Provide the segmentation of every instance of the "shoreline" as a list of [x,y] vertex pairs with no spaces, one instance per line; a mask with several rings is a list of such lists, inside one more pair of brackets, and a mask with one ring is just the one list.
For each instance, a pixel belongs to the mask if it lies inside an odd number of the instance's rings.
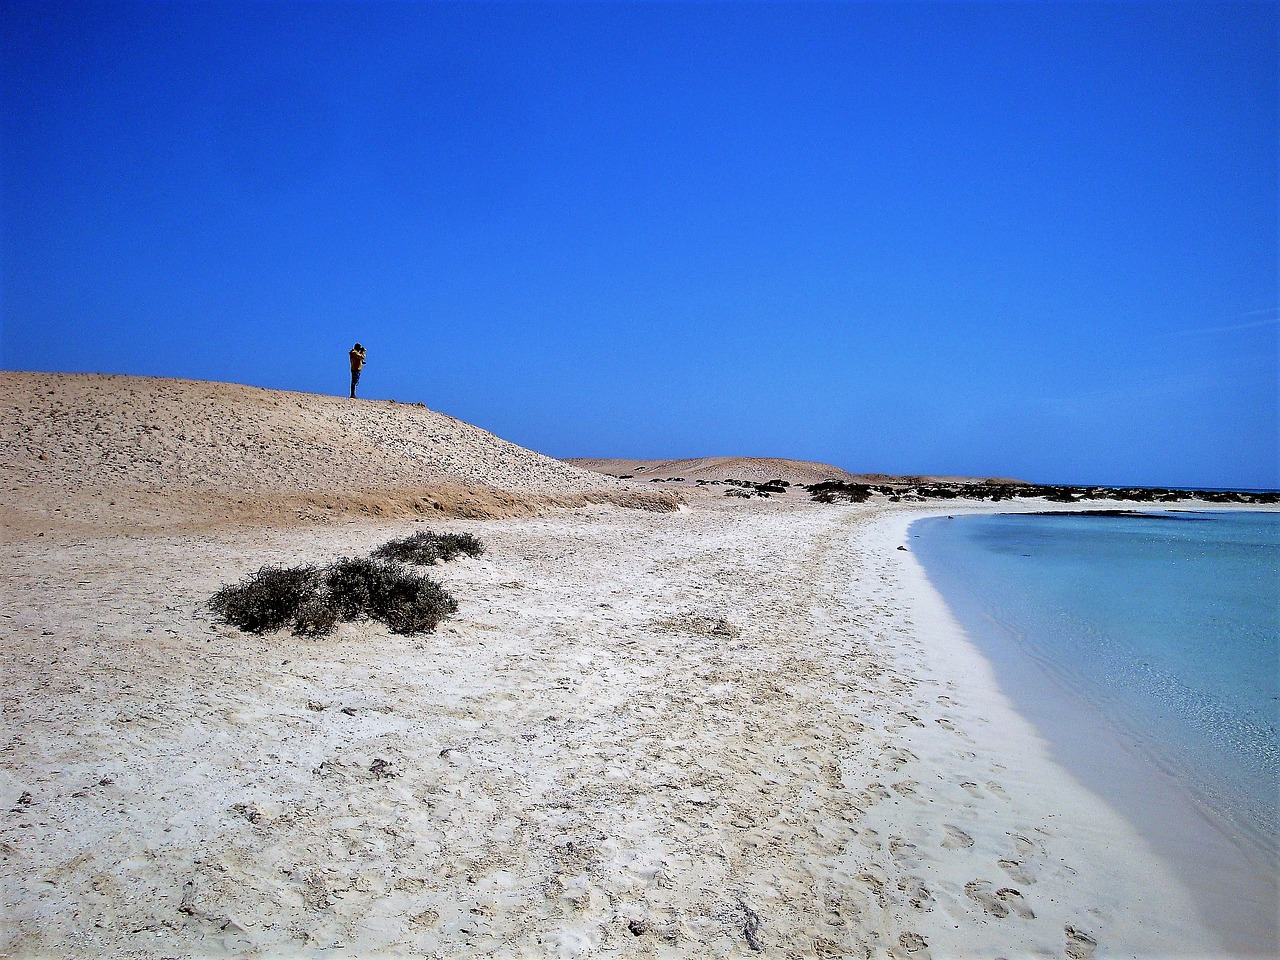
[[[962,625],[968,643],[989,663],[995,681],[1015,709],[1044,738],[1050,757],[1130,824],[1144,838],[1192,896],[1202,917],[1232,956],[1272,955],[1277,948],[1275,919],[1276,865],[1265,848],[1233,838],[1229,825],[1211,810],[1203,809],[1204,800],[1174,772],[1127,741],[1062,673],[1026,655],[1012,638],[995,626],[980,631],[980,638]],[[974,510],[970,514],[1023,513],[1097,513],[1090,508],[1051,510]],[[909,532],[918,520],[947,514],[929,511],[912,520],[903,536],[920,536]],[[1216,504],[1189,513],[1221,512]],[[1125,514],[1167,511],[1155,508]],[[952,610],[958,625],[962,619]],[[977,616],[977,606],[968,615]]]
[[[1044,507],[1030,504],[1025,511],[1002,509],[1005,505],[974,505],[967,510],[959,505],[945,504],[895,511],[882,517],[880,531],[871,535],[899,558],[901,583],[923,628],[937,641],[921,654],[920,663],[935,677],[950,676],[967,697],[963,705],[958,695],[945,729],[959,727],[978,736],[966,738],[968,758],[987,756],[1000,771],[1006,799],[1028,823],[1039,819],[1041,837],[1021,835],[1036,842],[1050,835],[1074,854],[1070,885],[1080,884],[1124,911],[1099,939],[1099,953],[1137,955],[1222,956],[1224,951],[1217,933],[1204,921],[1191,892],[1136,827],[1054,757],[1053,745],[1020,710],[1000,684],[995,667],[961,625],[910,549],[909,528],[919,518],[967,513],[1028,512]],[[934,729],[915,733],[938,767],[953,765],[959,754],[944,743]],[[984,954],[983,946],[969,941],[950,944],[952,952]],[[990,942],[990,950],[1008,949],[1008,943]],[[1065,513],[1088,505],[1060,507]],[[906,551],[896,551],[896,543],[909,546]],[[1029,871],[1017,879],[1031,879]]]
[[335,956],[574,956],[607,950],[621,956],[869,955],[914,960],[960,955],[1217,955],[1221,951],[1170,874],[1131,827],[1051,761],[1046,745],[1007,700],[909,551],[896,549],[920,508],[825,508],[811,503],[726,503],[708,497],[673,515],[595,506],[529,518],[437,523],[480,536],[487,554],[430,570],[461,601],[458,615],[426,638],[395,637],[373,623],[345,624],[329,639],[245,635],[209,620],[202,605],[215,588],[265,563],[303,563],[361,554],[414,528],[406,521],[14,544],[1,603],[0,667],[14,682],[5,707],[11,735],[0,773],[5,808],[0,907],[12,919],[0,942],[0,956],[196,955]]

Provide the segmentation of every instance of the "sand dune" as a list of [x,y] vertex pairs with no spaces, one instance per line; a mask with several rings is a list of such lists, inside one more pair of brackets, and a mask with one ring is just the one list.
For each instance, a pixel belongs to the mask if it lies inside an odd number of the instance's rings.
[[833,480],[842,482],[884,485],[913,486],[926,483],[1020,485],[1027,481],[1004,478],[981,478],[934,475],[895,475],[880,473],[852,473],[840,467],[825,463],[781,458],[737,457],[703,457],[667,459],[586,458],[570,458],[564,462],[610,476],[644,480],[658,479],[668,481],[678,478],[689,483],[730,479],[758,482],[781,479],[791,484],[810,484]]
[[688,481],[733,479],[760,482],[781,478],[793,484],[807,484],[830,480],[850,481],[854,477],[843,469],[827,464],[808,461],[777,458],[727,457],[702,457],[675,459],[573,458],[565,461],[575,466],[616,477],[627,475],[640,479],[661,478],[683,478]]
[[384,516],[439,514],[455,516],[506,516],[530,513],[543,505],[609,501],[669,510],[677,502],[667,494],[643,491],[509,443],[479,428],[418,405],[341,398],[203,381],[122,376],[0,372],[0,472],[10,504],[5,523],[19,531],[195,528],[209,524],[311,521],[353,514]]

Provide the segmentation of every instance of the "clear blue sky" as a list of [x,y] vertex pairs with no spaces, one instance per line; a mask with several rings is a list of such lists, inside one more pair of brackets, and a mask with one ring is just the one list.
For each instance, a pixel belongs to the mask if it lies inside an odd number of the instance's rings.
[[347,350],[358,339],[369,349],[363,395],[422,402],[554,456],[764,455],[824,460],[853,470],[1007,475],[1045,481],[1277,487],[1277,6],[1273,4],[767,4],[3,3],[0,60],[3,367],[179,376],[345,395]]

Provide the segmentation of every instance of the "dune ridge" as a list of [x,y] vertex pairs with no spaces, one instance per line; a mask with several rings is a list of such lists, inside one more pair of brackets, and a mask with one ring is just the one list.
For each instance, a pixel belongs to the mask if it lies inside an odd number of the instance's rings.
[[681,478],[688,480],[721,480],[729,478],[754,482],[782,479],[793,484],[808,484],[827,480],[852,481],[854,476],[841,468],[828,464],[810,461],[781,458],[715,456],[709,457],[662,459],[592,458],[571,458],[564,461],[574,466],[616,477],[629,475],[639,480]]
[[661,510],[673,510],[679,500],[669,494],[641,491],[501,439],[480,428],[417,404],[360,400],[205,381],[115,375],[0,372],[0,471],[11,506],[5,525],[18,531],[198,528],[228,524],[316,521],[354,515],[400,517],[421,514],[479,518],[528,515],[544,507],[607,503]]
[[780,479],[792,484],[811,484],[831,481],[898,486],[915,486],[923,483],[974,484],[1020,486],[1028,481],[1008,478],[984,478],[943,475],[895,475],[880,473],[853,473],[841,467],[821,462],[782,458],[713,456],[709,457],[658,459],[601,458],[568,458],[566,463],[614,477],[625,477],[636,480],[671,480],[677,478],[689,482],[731,479],[758,482]]

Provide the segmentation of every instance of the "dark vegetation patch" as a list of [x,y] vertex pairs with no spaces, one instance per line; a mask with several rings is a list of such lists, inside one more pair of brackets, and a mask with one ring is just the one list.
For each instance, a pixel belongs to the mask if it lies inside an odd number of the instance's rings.
[[326,584],[329,602],[344,621],[371,619],[384,623],[393,633],[410,634],[429,632],[442,620],[456,612],[458,602],[437,583],[424,575],[413,572],[394,562],[369,558],[342,558],[327,569]]
[[451,533],[439,534],[429,531],[421,531],[402,539],[392,540],[374,550],[372,556],[397,562],[430,565],[440,562],[447,562],[460,555],[477,557],[484,553],[484,546],[477,538],[468,533],[455,534]]
[[406,563],[430,564],[460,555],[479,556],[484,546],[470,534],[437,534],[422,532],[404,539],[386,543],[369,558],[342,558],[320,569],[311,565],[294,567],[265,566],[239,583],[222,587],[209,601],[210,610],[221,620],[249,633],[263,634],[288,626],[299,636],[325,636],[331,634],[338,623],[370,619],[381,622],[396,634],[419,634],[431,631],[458,609],[457,601],[437,582],[402,565]]
[[1227,491],[1181,490],[1162,488],[1125,488],[1003,483],[952,483],[942,482],[920,483],[872,484],[825,481],[804,486],[814,501],[824,503],[864,503],[874,494],[885,495],[890,502],[917,501],[943,499],[961,499],[998,502],[1004,500],[1041,498],[1050,502],[1071,503],[1083,500],[1106,500],[1126,502],[1175,502],[1193,499],[1214,503],[1274,504],[1280,502],[1280,491]]
[[811,495],[812,500],[822,503],[863,503],[871,496],[871,487],[865,484],[847,483],[836,481],[825,481],[820,483],[810,485],[805,488]]
[[226,621],[247,632],[262,634],[293,623],[300,607],[319,597],[320,575],[318,569],[310,565],[294,567],[264,566],[254,574],[239,583],[222,587],[211,599],[209,605],[213,612]]
[[1017,514],[1015,516],[1037,516],[1061,518],[1100,517],[1122,518],[1149,521],[1198,522],[1207,522],[1209,517],[1197,516],[1190,512],[1150,512],[1120,509],[1091,509],[1070,512],[1050,511],[1030,511]]
[[713,483],[721,483],[737,489],[725,490],[725,496],[744,497],[754,496],[768,498],[775,494],[786,494],[791,485],[788,481],[777,479],[761,482],[743,480],[732,478],[727,478],[721,481],[709,481]]
[[340,618],[338,610],[324,597],[316,596],[304,600],[298,607],[294,615],[293,633],[300,636],[326,636],[333,632]]

